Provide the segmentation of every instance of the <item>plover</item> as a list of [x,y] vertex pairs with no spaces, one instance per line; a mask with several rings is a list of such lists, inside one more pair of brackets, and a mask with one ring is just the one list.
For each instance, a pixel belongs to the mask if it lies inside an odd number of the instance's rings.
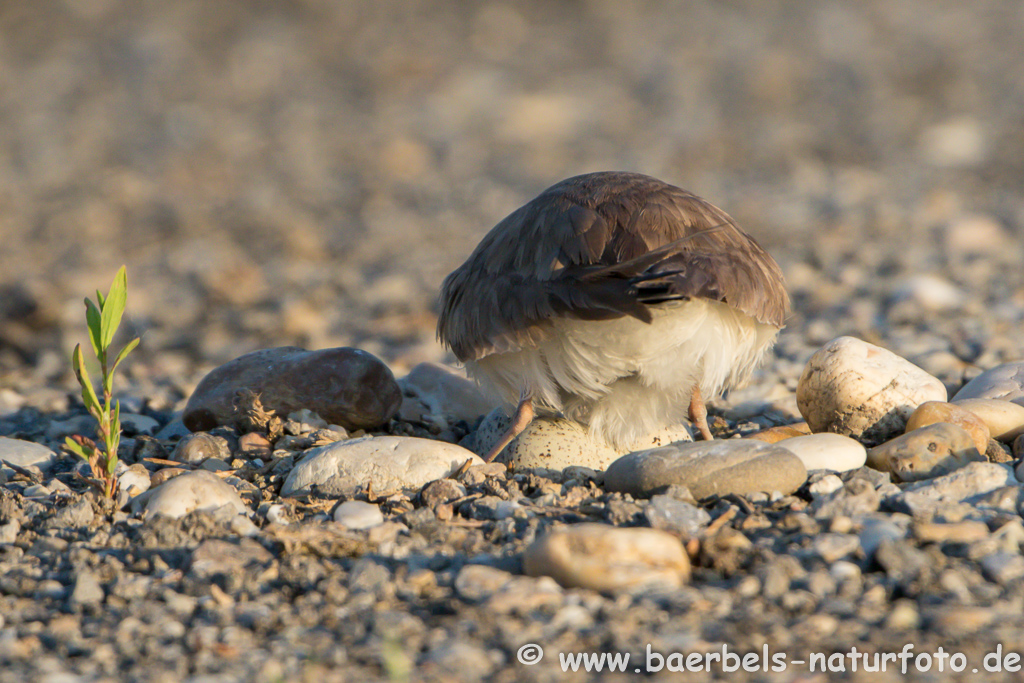
[[466,261],[443,281],[437,336],[466,366],[468,373],[515,410],[509,430],[485,459],[492,460],[536,415],[565,417],[587,425],[591,434],[623,449],[639,438],[688,418],[705,439],[712,439],[704,400],[743,382],[773,344],[788,314],[789,302],[780,268],[773,259],[723,211],[692,193],[648,176],[624,172],[597,172],[570,178],[554,185],[501,221],[486,235]]

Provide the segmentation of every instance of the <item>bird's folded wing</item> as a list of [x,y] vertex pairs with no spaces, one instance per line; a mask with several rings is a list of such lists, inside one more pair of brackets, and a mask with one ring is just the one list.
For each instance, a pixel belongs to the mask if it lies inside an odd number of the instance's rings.
[[738,229],[726,213],[689,193],[669,185],[633,204],[611,202],[587,205],[566,194],[542,195],[506,218],[488,234],[464,265],[447,277],[442,288],[438,335],[461,360],[472,360],[493,353],[532,347],[545,337],[548,320],[558,317],[598,320],[627,316],[650,322],[652,305],[697,297],[727,303],[761,322],[782,327],[789,308],[779,266],[753,239]]
[[472,360],[491,353],[509,351],[535,345],[545,337],[545,322],[557,316],[599,321],[628,315],[649,323],[652,318],[650,307],[670,301],[698,298],[727,303],[759,321],[782,327],[786,314],[784,293],[764,291],[766,287],[782,289],[781,281],[765,279],[760,271],[760,264],[748,254],[683,251],[660,256],[652,265],[648,254],[614,266],[565,266],[552,279],[542,280],[514,273],[493,276],[483,287],[474,287],[472,296],[467,297],[465,290],[456,291],[442,315],[439,330],[442,338],[461,360]]

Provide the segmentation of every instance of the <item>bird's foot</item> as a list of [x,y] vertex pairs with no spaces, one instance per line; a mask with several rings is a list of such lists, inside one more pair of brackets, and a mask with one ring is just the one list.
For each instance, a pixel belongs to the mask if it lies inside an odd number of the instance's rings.
[[532,403],[532,395],[524,390],[509,427],[492,448],[482,459],[486,462],[491,462],[532,422],[535,414]]

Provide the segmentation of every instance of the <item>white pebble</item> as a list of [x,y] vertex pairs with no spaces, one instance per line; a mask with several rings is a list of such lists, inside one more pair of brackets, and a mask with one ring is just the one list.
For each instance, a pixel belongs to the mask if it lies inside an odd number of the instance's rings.
[[363,501],[349,501],[339,504],[333,513],[334,521],[350,530],[365,530],[379,525],[384,522],[384,518],[378,506]]
[[813,498],[817,499],[828,495],[842,488],[844,484],[838,476],[830,474],[820,479],[809,486],[809,491]]
[[839,434],[822,433],[781,440],[776,444],[791,451],[802,460],[807,470],[823,469],[841,472],[857,469],[865,464],[867,455],[865,447],[854,439]]

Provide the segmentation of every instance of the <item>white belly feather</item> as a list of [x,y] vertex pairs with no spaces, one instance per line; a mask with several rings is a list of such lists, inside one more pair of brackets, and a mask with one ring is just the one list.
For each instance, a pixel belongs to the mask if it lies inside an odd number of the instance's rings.
[[773,344],[779,329],[763,324],[725,304],[700,299],[652,306],[653,322],[649,324],[630,317],[599,321],[588,321],[565,318],[553,319],[546,339],[533,348],[491,355],[467,363],[467,371],[511,407],[515,406],[525,385],[531,393],[538,414],[557,414],[588,424],[592,433],[621,448],[654,431],[683,421],[693,387],[697,385],[706,399],[743,382]]

